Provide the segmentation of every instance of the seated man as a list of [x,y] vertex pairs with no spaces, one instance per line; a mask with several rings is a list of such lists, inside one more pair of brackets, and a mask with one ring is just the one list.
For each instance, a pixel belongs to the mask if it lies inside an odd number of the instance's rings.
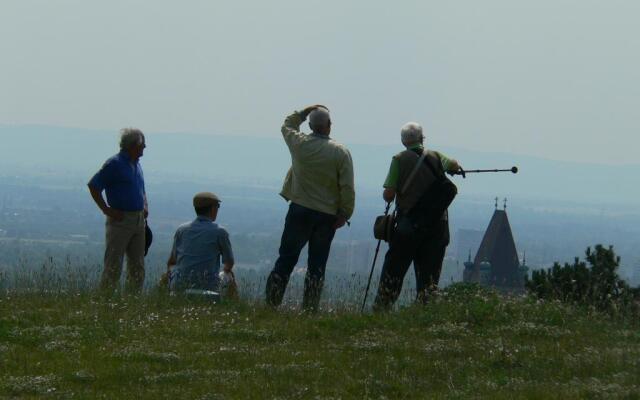
[[231,272],[234,264],[233,254],[227,231],[214,222],[217,216],[221,201],[214,193],[204,192],[194,195],[193,203],[197,217],[191,222],[180,225],[175,234],[171,254],[167,263],[170,290],[174,292],[192,289],[218,291],[219,277],[221,258],[224,265],[224,271]]

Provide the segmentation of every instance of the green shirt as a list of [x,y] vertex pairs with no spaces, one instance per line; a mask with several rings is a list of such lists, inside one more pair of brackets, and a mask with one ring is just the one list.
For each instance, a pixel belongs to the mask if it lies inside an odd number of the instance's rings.
[[[397,183],[400,176],[400,165],[398,160],[394,157],[391,162],[388,174],[383,186],[384,188],[395,189],[397,190]],[[451,159],[439,152],[434,152],[438,154],[441,160],[443,167],[445,171],[449,171],[451,164]],[[409,150],[419,150],[424,151],[424,148],[422,144],[417,144],[412,146],[408,147]]]
[[300,112],[295,112],[286,118],[282,128],[282,134],[291,154],[292,165],[287,174],[282,190],[280,194],[287,200],[311,209],[333,215],[341,215],[349,219],[354,211],[355,196],[353,166],[351,155],[347,149],[327,136],[315,134],[305,134],[300,131],[300,126],[305,119],[304,115]]

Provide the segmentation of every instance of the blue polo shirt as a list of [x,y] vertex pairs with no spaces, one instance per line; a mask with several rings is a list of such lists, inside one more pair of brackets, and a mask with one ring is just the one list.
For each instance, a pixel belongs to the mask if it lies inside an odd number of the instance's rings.
[[221,262],[233,262],[234,258],[228,232],[209,218],[199,215],[195,220],[180,226],[175,233],[172,251],[172,255],[176,262],[176,266],[171,278],[177,280],[176,285],[178,286],[213,290],[217,284],[218,274],[220,270]]
[[138,161],[133,162],[130,157],[125,151],[121,152],[108,159],[97,173],[92,178],[89,182],[89,186],[97,190],[106,192],[107,202],[109,206],[115,209],[123,211],[142,211],[144,208],[145,189],[143,171]]

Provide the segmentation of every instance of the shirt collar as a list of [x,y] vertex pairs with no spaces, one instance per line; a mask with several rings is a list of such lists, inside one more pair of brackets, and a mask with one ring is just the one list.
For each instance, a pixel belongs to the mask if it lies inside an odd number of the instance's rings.
[[125,160],[125,161],[132,162],[132,160],[130,156],[126,150],[121,150],[120,153],[119,152],[121,158]]
[[408,147],[409,150],[424,150],[424,148],[423,144],[418,143]]
[[206,216],[199,215],[196,217],[196,221],[205,222],[212,222],[214,221],[210,218]]
[[330,140],[330,137],[328,135],[324,135],[313,133],[311,133],[310,136],[311,136],[326,140]]

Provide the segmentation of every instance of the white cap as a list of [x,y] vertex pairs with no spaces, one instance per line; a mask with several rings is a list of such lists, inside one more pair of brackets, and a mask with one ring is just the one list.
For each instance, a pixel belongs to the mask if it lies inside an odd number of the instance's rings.
[[401,140],[404,146],[408,146],[419,143],[424,139],[423,132],[421,125],[415,122],[408,122],[402,127],[401,132]]
[[330,115],[328,110],[324,108],[320,107],[313,110],[309,115],[309,125],[312,130],[317,127],[319,128],[327,126],[330,121]]

